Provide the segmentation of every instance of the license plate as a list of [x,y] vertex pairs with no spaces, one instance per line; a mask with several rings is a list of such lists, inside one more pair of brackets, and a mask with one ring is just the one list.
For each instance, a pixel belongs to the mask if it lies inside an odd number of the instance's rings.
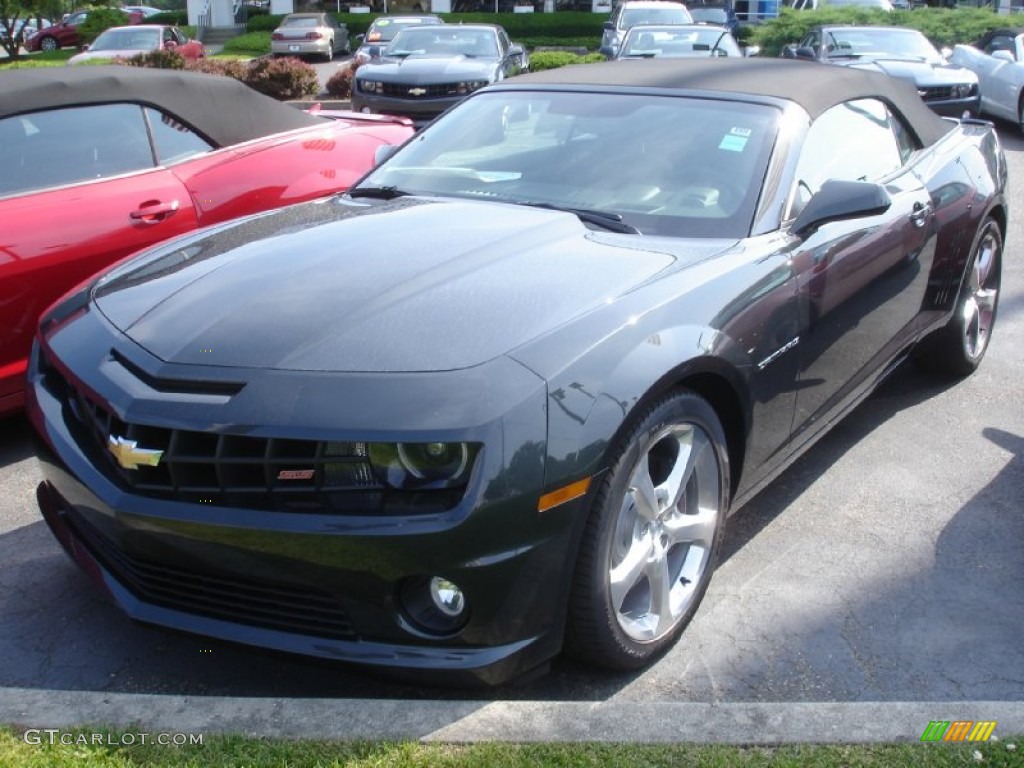
[[289,45],[288,48],[290,52],[297,52],[301,49],[299,45]]

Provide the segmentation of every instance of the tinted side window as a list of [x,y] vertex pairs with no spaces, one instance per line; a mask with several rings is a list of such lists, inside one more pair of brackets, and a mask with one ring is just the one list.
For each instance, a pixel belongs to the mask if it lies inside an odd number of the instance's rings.
[[210,151],[215,148],[189,128],[172,117],[153,108],[146,108],[146,114],[151,130],[159,164],[165,165],[180,161]]
[[0,120],[0,166],[4,171],[0,187],[1,193],[20,192],[108,177],[153,167],[154,161],[141,109],[137,105],[114,104],[109,105],[50,110]]
[[874,99],[863,99],[838,105],[823,113],[812,125],[803,144],[796,174],[797,184],[790,213],[795,216],[824,182],[831,179],[876,181],[902,167],[904,159],[888,110],[884,104]]
[[1015,53],[1015,45],[1014,38],[1006,35],[1001,35],[997,36],[993,36],[984,47],[985,52],[990,54],[999,50]]

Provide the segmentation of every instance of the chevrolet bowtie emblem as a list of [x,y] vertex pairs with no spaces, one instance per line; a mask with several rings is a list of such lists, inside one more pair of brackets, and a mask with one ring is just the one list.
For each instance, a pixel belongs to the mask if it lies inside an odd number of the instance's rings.
[[107,443],[107,447],[121,467],[130,470],[137,469],[140,465],[151,466],[157,466],[162,456],[163,451],[139,448],[136,441],[128,440],[118,436],[110,436]]
[[425,88],[415,87],[408,90],[409,95],[416,96],[420,96],[424,95],[428,92]]

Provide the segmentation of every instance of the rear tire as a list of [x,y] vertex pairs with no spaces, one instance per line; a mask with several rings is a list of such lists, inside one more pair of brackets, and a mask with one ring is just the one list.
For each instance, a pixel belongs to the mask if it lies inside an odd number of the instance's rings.
[[612,454],[610,468],[593,491],[590,514],[580,546],[572,587],[567,630],[569,652],[582,660],[610,669],[629,670],[641,668],[672,645],[696,612],[714,570],[723,537],[729,500],[729,469],[724,432],[714,411],[706,401],[688,390],[678,390],[661,398],[634,419]]
[[1001,271],[1003,244],[1001,231],[997,223],[989,216],[982,224],[975,238],[963,283],[960,289],[953,315],[945,326],[924,340],[917,353],[917,360],[922,367],[936,372],[966,377],[978,368],[987,350],[996,318],[1001,280]]

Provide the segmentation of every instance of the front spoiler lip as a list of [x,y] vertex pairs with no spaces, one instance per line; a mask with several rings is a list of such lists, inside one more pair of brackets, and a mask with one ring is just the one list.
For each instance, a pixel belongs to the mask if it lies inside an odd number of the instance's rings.
[[132,619],[145,623],[246,645],[339,661],[392,669],[462,671],[484,682],[505,679],[492,668],[525,650],[540,638],[534,637],[501,646],[478,648],[415,646],[363,641],[345,641],[297,634],[244,624],[240,624],[163,607],[141,600],[119,582],[102,562],[72,529],[62,508],[66,503],[54,487],[45,481],[37,487],[37,499],[45,521],[64,549],[107,596]]

